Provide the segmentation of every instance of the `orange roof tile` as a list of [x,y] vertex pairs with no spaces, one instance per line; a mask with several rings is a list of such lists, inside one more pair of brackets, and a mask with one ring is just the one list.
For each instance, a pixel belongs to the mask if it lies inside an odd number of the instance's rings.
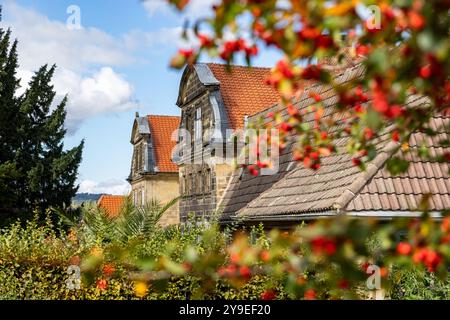
[[180,117],[174,116],[148,115],[148,119],[155,155],[156,165],[160,172],[178,172],[178,168],[176,164],[172,162],[172,153],[177,143],[171,139],[173,132],[179,128],[180,121]]
[[107,214],[111,217],[115,217],[119,214],[122,207],[124,203],[126,198],[125,196],[109,195],[102,195],[98,201],[98,207],[105,210]]
[[220,64],[208,63],[208,66],[220,84],[221,93],[226,109],[230,123],[231,129],[239,129],[243,128],[244,122],[244,116],[250,116],[263,110],[277,103],[279,99],[279,95],[276,90],[263,82],[269,77],[271,69],[267,68],[239,66],[233,65],[229,71],[225,65]]

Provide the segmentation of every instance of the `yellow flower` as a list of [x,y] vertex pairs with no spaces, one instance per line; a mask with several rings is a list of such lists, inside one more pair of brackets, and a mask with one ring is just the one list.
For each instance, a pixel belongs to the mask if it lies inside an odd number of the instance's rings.
[[140,281],[135,283],[135,289],[134,287],[135,294],[137,297],[142,298],[146,296],[148,289],[148,287],[146,283]]

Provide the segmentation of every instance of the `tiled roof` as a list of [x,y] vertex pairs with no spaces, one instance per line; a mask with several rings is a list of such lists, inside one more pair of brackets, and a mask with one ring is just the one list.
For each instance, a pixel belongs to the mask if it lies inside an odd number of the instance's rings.
[[111,217],[116,217],[120,212],[124,203],[126,198],[125,196],[109,195],[102,195],[98,201],[98,207],[105,210],[107,214]]
[[[386,162],[398,149],[398,144],[392,141],[390,130],[380,135],[376,144],[378,155],[363,172],[352,164],[351,157],[344,148],[349,138],[341,138],[335,142],[340,153],[323,158],[321,168],[316,172],[306,168],[292,159],[293,141],[281,154],[278,174],[254,177],[245,172],[237,171],[234,174],[221,204],[225,221],[234,215],[245,220],[259,220],[288,217],[293,219],[307,215],[335,214],[339,208],[345,211],[374,211],[375,217],[379,211],[415,211],[422,196],[429,191],[434,194],[429,204],[432,211],[450,207],[450,183],[447,164],[431,163],[423,159],[413,158],[409,172],[393,178],[384,168]],[[324,101],[325,109],[325,117],[337,116],[335,105],[338,99],[330,87],[320,85],[309,86],[296,104],[299,109],[305,109],[314,102],[309,97],[309,92],[313,91],[320,94]],[[336,76],[336,82],[343,83],[360,76],[364,71],[361,66],[355,66]],[[431,140],[425,139],[426,144],[432,154],[443,152],[443,148],[438,145],[438,137]],[[411,95],[407,105],[413,107],[426,103],[426,99]],[[444,122],[450,123],[450,118],[433,118],[431,125],[435,127]],[[417,147],[417,140],[423,138],[419,133],[412,135],[410,143],[412,148]],[[306,122],[313,122],[313,113],[309,112],[304,118]],[[255,119],[277,108],[276,106],[251,118]],[[287,117],[285,109],[282,116]],[[440,138],[448,133],[442,132]]]
[[[417,208],[420,204],[421,199],[424,194],[430,193],[429,205],[431,210],[439,211],[450,208],[450,190],[449,167],[448,163],[432,163],[414,153],[405,156],[404,158],[411,162],[407,172],[396,176],[391,176],[385,167],[378,171],[370,182],[366,184],[356,197],[349,204],[346,210],[353,211],[388,210],[403,210],[407,211],[413,208]],[[443,128],[450,123],[450,118],[434,117],[431,123],[434,130],[438,130],[440,137],[428,137],[423,141],[424,136],[418,133],[414,133],[411,137],[409,142],[410,148],[417,148],[421,146],[420,142],[424,142],[432,154],[442,154],[443,149],[442,145],[439,141],[444,136],[448,137],[448,133]]]
[[210,63],[206,64],[220,83],[220,90],[232,129],[239,129],[243,128],[245,116],[250,116],[263,110],[277,103],[279,99],[279,95],[276,90],[263,82],[269,77],[271,69],[267,68],[239,66],[234,65],[227,69],[226,65]]
[[179,128],[180,121],[180,117],[174,116],[148,115],[148,118],[150,129],[153,146],[155,154],[156,165],[160,173],[161,172],[178,172],[178,168],[176,164],[172,162],[172,154],[177,142],[172,140],[172,133]]

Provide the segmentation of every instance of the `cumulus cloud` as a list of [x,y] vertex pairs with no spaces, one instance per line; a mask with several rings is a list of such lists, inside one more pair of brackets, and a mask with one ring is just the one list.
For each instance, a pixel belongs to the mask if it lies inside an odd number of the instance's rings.
[[140,30],[132,30],[123,35],[122,39],[126,47],[130,50],[134,50],[140,47],[155,47],[163,45],[168,46],[179,46],[185,42],[181,37],[183,30],[181,26],[169,28],[164,27],[156,31],[149,32]]
[[156,13],[168,13],[169,11],[169,7],[167,3],[167,1],[161,0],[145,0],[143,3],[144,7],[149,14],[151,16],[152,16]]
[[35,70],[45,64],[56,64],[57,68],[53,80],[58,100],[67,95],[69,96],[67,121],[66,125],[70,133],[74,132],[86,119],[104,114],[121,112],[141,107],[134,96],[134,89],[124,76],[118,73],[114,68],[139,62],[133,55],[135,50],[145,47],[149,48],[158,44],[168,44],[175,39],[179,39],[181,28],[167,28],[150,32],[134,30],[120,36],[115,37],[99,29],[85,27],[80,30],[69,30],[64,22],[53,20],[29,8],[20,5],[12,1],[7,1],[4,6],[2,27],[11,27],[14,37],[19,40],[19,60],[20,68],[18,72],[22,88],[19,93],[23,93]]
[[34,70],[38,66],[50,63],[55,64],[62,68],[68,68],[75,71],[86,71],[92,64],[105,65],[125,65],[133,62],[133,56],[128,53],[122,41],[97,28],[83,28],[79,30],[70,30],[64,22],[53,20],[31,9],[7,0],[3,9],[4,20],[2,24],[12,29],[14,37],[19,38],[20,66],[28,70]]
[[110,180],[101,182],[97,182],[90,180],[83,180],[80,184],[78,193],[92,193],[97,194],[101,193],[115,195],[128,195],[131,189],[129,183],[119,180]]
[[55,90],[60,93],[68,92],[69,103],[67,109],[68,113],[67,120],[68,131],[76,129],[79,124],[85,119],[90,118],[99,114],[123,112],[132,109],[139,108],[139,103],[133,99],[134,90],[131,84],[126,81],[123,76],[117,73],[110,67],[104,67],[88,76],[82,76],[68,69],[62,69],[56,72],[54,79]]
[[[209,12],[208,10],[216,3],[218,3],[218,0],[191,0],[186,8],[183,13],[184,16],[189,17],[196,17],[203,16]],[[175,8],[173,8],[167,4],[167,0],[147,0],[143,2],[144,7],[150,16],[153,16],[158,13],[168,14],[174,12]]]

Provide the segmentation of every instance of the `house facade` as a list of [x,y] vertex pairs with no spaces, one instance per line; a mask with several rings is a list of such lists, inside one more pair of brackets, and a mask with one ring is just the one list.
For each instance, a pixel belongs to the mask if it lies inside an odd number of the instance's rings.
[[180,195],[180,219],[185,222],[190,214],[200,218],[207,218],[217,211],[219,201],[223,195],[234,169],[233,159],[237,152],[237,147],[232,137],[233,133],[244,128],[247,117],[274,104],[278,99],[277,92],[268,87],[264,83],[270,72],[270,68],[254,68],[239,66],[233,66],[228,70],[225,65],[215,64],[198,64],[186,67],[182,76],[177,104],[181,111],[180,133],[178,140],[177,153],[174,158],[179,167]]
[[[366,170],[362,171],[352,163],[352,155],[347,152],[346,145],[349,138],[344,136],[335,141],[338,152],[322,158],[320,170],[314,171],[304,167],[302,163],[294,160],[293,153],[296,141],[294,136],[279,156],[279,169],[276,174],[266,176],[260,175],[254,176],[242,170],[234,172],[220,205],[222,223],[236,222],[247,225],[255,225],[261,222],[270,227],[287,228],[297,225],[302,221],[344,214],[348,216],[387,219],[399,217],[415,217],[420,216],[424,207],[433,215],[437,217],[444,210],[450,209],[450,187],[449,164],[444,162],[434,162],[424,157],[419,156],[418,148],[426,148],[431,155],[438,156],[450,152],[450,148],[443,142],[449,139],[450,117],[443,115],[435,115],[427,125],[438,134],[434,137],[427,137],[418,131],[411,135],[407,147],[392,140],[393,127],[388,127],[385,132],[380,132],[374,142],[377,150],[377,156],[366,164]],[[335,91],[329,86],[314,84],[309,86],[295,104],[298,109],[304,115],[303,120],[311,125],[314,123],[314,112],[307,108],[314,103],[309,93],[316,93],[321,96],[325,110],[323,119],[342,119],[335,124],[342,125],[344,120],[338,111],[336,104],[338,100]],[[339,70],[335,75],[334,82],[342,84],[363,76],[364,66],[360,64]],[[402,158],[410,162],[407,172],[393,176],[386,168],[387,160],[394,156]],[[407,99],[406,108],[419,108],[427,104],[427,98],[411,94]],[[266,114],[280,109],[275,106],[252,116],[250,122],[264,119],[265,123],[272,121]],[[285,120],[289,117],[285,109],[280,113]],[[330,127],[330,134],[336,127]],[[410,151],[405,154],[402,150]]]
[[[177,104],[181,112],[181,118],[153,116],[136,117],[131,141],[134,147],[133,163],[129,180],[132,185],[132,196],[135,203],[143,203],[153,198],[166,202],[180,194],[179,205],[167,217],[167,223],[185,222],[191,214],[200,219],[208,219],[216,213],[223,224],[236,223],[254,225],[263,222],[266,226],[288,228],[308,219],[315,219],[343,214],[358,217],[372,217],[380,219],[408,216],[417,216],[422,213],[418,208],[423,207],[422,199],[428,195],[426,206],[433,216],[450,207],[450,180],[448,163],[433,162],[417,155],[416,151],[425,146],[432,155],[450,153],[450,147],[441,144],[449,135],[450,117],[437,115],[430,120],[429,126],[438,132],[438,137],[429,138],[418,132],[412,134],[407,149],[413,153],[403,153],[400,145],[391,139],[393,127],[379,133],[375,141],[377,156],[366,164],[366,170],[362,171],[352,163],[352,155],[345,150],[349,137],[341,137],[334,142],[338,152],[322,158],[320,170],[314,171],[305,167],[293,158],[296,141],[293,136],[279,155],[276,170],[270,174],[254,176],[234,163],[245,142],[236,138],[235,132],[244,131],[254,123],[274,124],[268,114],[278,111],[286,121],[289,116],[284,107],[278,104],[279,94],[263,82],[270,74],[270,69],[235,66],[228,67],[218,64],[196,64],[185,68],[180,83]],[[321,96],[324,109],[324,119],[333,119],[336,126],[343,125],[337,105],[338,97],[331,86],[308,82],[304,84],[304,90],[301,96],[295,98],[294,105],[302,114],[306,123],[314,124],[314,111],[309,107],[316,102],[311,98],[313,92]],[[343,63],[334,58],[320,63],[332,72],[335,83],[343,85],[362,76],[365,71],[363,63],[346,55]],[[386,168],[387,160],[394,156],[405,157],[410,163],[409,171],[393,177]],[[427,98],[411,94],[407,99],[406,108],[419,108],[427,104]],[[329,134],[337,128],[331,126]],[[178,129],[176,136],[171,133]]]
[[[133,153],[130,173],[128,180],[131,185],[131,195],[132,200],[135,205],[144,205],[154,200],[164,204],[179,196],[179,181],[178,168],[176,164],[172,162],[172,153],[176,145],[176,132],[180,123],[180,117],[170,116],[149,115],[141,117],[136,114],[131,137],[131,143],[133,146]],[[161,225],[166,226],[179,223],[179,206],[176,204],[163,215],[160,221]]]

